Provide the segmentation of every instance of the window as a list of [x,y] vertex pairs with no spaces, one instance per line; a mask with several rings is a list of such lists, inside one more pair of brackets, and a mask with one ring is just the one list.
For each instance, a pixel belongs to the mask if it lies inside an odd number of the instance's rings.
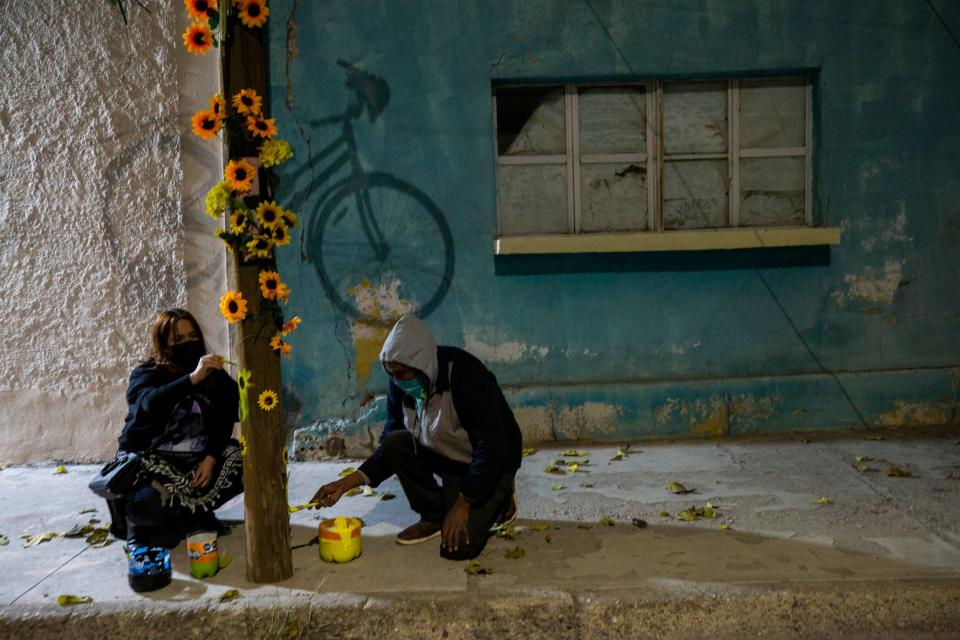
[[494,88],[497,147],[498,236],[646,232],[811,226],[810,79],[797,77],[688,81],[650,81],[637,83],[500,86]]

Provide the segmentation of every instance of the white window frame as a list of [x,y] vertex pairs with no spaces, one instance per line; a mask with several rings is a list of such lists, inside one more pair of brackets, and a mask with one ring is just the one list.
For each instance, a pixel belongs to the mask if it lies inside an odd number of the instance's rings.
[[[497,112],[497,87],[493,92],[494,151],[498,174],[500,166],[561,164],[566,166],[568,218],[568,235],[590,236],[601,233],[610,235],[720,231],[732,229],[763,229],[763,227],[740,228],[740,160],[746,158],[768,158],[805,157],[804,194],[804,227],[813,227],[812,204],[812,79],[808,74],[756,78],[773,80],[802,77],[805,88],[805,145],[800,147],[741,149],[739,145],[740,116],[739,111],[739,78],[727,80],[728,150],[724,153],[664,154],[662,142],[663,120],[662,106],[664,80],[621,82],[518,84],[504,85],[504,88],[545,87],[562,87],[564,91],[566,154],[507,156],[499,155]],[[643,161],[647,170],[647,229],[634,231],[582,232],[581,221],[580,164]],[[729,218],[727,226],[715,229],[664,230],[662,183],[664,161],[728,159],[728,196]],[[604,86],[643,86],[646,103],[647,153],[579,154],[579,89]],[[497,198],[497,237],[501,238],[501,212]],[[765,229],[790,229],[785,226]],[[509,238],[522,238],[526,236],[505,236]]]

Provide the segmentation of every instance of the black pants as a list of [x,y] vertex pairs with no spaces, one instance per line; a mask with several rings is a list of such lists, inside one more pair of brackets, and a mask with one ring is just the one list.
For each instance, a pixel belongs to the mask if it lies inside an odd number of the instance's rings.
[[[411,507],[423,520],[440,523],[456,499],[467,474],[468,465],[448,459],[419,444],[415,448],[412,435],[407,431],[396,431],[387,435],[381,444],[385,463],[398,478]],[[470,543],[466,544],[462,536],[457,551],[449,551],[441,544],[440,552],[442,557],[453,560],[463,560],[475,558],[483,551],[490,534],[490,529],[507,508],[514,489],[515,470],[504,473],[492,495],[484,503],[471,505],[467,527]],[[441,485],[437,483],[434,474],[441,477]]]

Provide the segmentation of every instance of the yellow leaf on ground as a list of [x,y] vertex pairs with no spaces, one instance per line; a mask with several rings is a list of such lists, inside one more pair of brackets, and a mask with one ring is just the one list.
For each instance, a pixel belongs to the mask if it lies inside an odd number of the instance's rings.
[[355,471],[354,467],[350,466],[340,472],[339,471],[338,477],[343,478],[355,472]]
[[551,490],[556,491],[561,491],[565,489],[565,485],[561,483],[562,484],[555,484],[551,486]]
[[511,539],[512,540],[518,538],[521,532],[514,525],[501,525],[494,529],[495,536],[499,538]]
[[586,451],[570,449],[568,450],[564,450],[561,454],[562,456],[573,457],[581,457],[587,455]]
[[547,530],[551,526],[547,523],[533,523],[529,528],[533,530],[538,532]]
[[219,557],[219,570],[223,570],[231,564],[233,559],[231,555],[225,552],[222,552]]
[[93,603],[93,598],[89,596],[78,596],[65,594],[57,597],[57,603],[62,606],[66,606]]
[[67,468],[63,465],[58,465],[53,472],[53,474],[63,474],[67,473]]
[[355,487],[345,492],[344,495],[348,497],[352,497],[360,494],[361,493],[361,489],[359,487]]
[[599,522],[600,524],[604,526],[611,527],[615,526],[615,521],[611,518],[607,517],[603,517]]
[[465,567],[464,570],[468,575],[487,575],[493,572],[489,569],[482,567],[477,560],[470,560]]
[[695,490],[686,488],[683,484],[676,482],[670,482],[665,488],[669,491],[675,494],[683,495],[695,492]]
[[505,558],[510,559],[519,559],[525,557],[525,548],[518,546],[513,549],[505,551]]
[[671,518],[672,516],[671,512],[665,511],[661,511],[659,515],[660,515],[661,518]]
[[381,494],[379,499],[382,501],[387,501],[392,500],[396,497],[393,493],[385,492]]
[[544,472],[557,475],[565,475],[566,472],[555,465],[549,465],[545,466]]
[[577,523],[577,528],[582,529],[592,529],[594,524],[590,523],[579,523],[578,525]]
[[855,456],[855,461],[858,462],[865,462],[874,460],[871,457],[863,455],[857,455],[859,456]]
[[33,546],[52,540],[60,535],[56,532],[45,532],[31,536],[28,534],[21,535],[21,539],[25,539],[24,549],[25,548]]
[[532,455],[538,450],[534,448],[524,448],[522,451],[522,455],[525,457]]
[[0,534],[0,546],[4,546],[9,544],[9,539],[6,535]]
[[232,589],[225,591],[220,597],[218,601],[222,603],[230,601],[239,597],[241,593],[236,589]]
[[897,465],[891,465],[886,472],[886,476],[891,477],[913,477],[912,472],[904,469]]
[[694,507],[692,507],[681,511],[676,514],[676,519],[683,521],[693,521],[698,519],[703,514],[698,512]]
[[4,464],[0,464],[0,471],[2,471],[6,469],[8,467]]
[[707,501],[705,506],[703,514],[704,518],[713,519],[717,518],[718,514],[711,502]]
[[724,523],[720,523],[718,527],[722,530],[726,530],[730,528],[728,524]]
[[821,505],[826,505],[830,503],[829,499],[826,497],[821,497],[812,501],[812,504]]
[[369,486],[364,486],[362,490],[362,495],[365,497],[369,497],[377,495],[376,490]]
[[574,463],[567,466],[566,470],[571,473],[576,473],[579,467],[579,463]]

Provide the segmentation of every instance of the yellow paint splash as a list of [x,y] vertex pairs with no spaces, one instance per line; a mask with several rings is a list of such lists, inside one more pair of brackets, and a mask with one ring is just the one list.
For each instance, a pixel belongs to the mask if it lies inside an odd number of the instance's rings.
[[714,404],[714,411],[708,416],[700,422],[693,422],[691,425],[691,435],[697,436],[714,437],[718,437],[728,435],[729,431],[729,415],[726,403],[720,402]]

